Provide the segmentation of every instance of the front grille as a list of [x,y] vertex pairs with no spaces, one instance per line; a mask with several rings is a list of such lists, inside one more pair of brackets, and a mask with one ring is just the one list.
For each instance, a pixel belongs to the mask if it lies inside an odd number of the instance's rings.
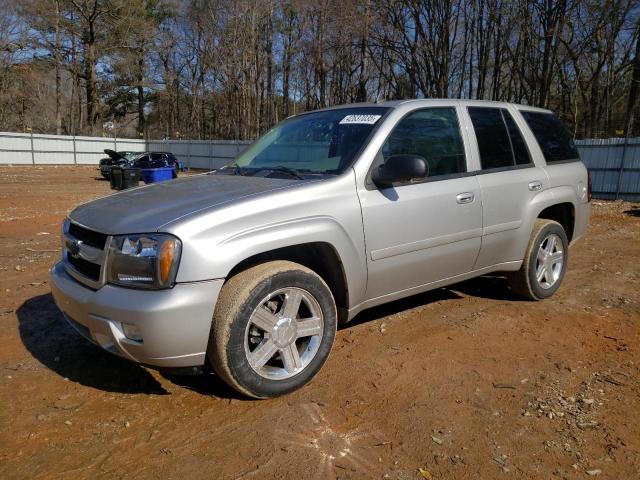
[[75,238],[81,241],[87,245],[100,249],[104,249],[107,239],[107,235],[87,229],[71,222],[69,225],[69,234]]
[[83,275],[94,281],[99,281],[100,277],[100,265],[95,264],[87,261],[81,258],[77,258],[67,254],[67,260],[73,267],[77,271]]

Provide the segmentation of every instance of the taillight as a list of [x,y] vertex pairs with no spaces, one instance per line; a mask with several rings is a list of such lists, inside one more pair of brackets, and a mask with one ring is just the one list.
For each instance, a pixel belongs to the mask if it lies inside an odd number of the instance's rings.
[[592,176],[591,171],[588,171],[588,186],[587,196],[589,203],[592,199]]

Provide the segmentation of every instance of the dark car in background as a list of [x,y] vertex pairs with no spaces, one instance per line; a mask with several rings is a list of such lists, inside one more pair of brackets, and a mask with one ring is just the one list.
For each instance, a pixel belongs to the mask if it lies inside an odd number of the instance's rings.
[[108,149],[103,150],[109,156],[100,160],[99,165],[101,173],[104,178],[109,179],[111,174],[111,169],[117,166],[121,166],[145,169],[171,167],[173,168],[173,178],[177,178],[177,173],[180,169],[180,162],[171,152],[140,152],[122,151],[118,152]]
[[106,149],[103,152],[109,156],[102,158],[99,162],[99,167],[101,174],[105,179],[110,179],[111,169],[115,166],[128,165],[143,152],[125,151],[117,151]]

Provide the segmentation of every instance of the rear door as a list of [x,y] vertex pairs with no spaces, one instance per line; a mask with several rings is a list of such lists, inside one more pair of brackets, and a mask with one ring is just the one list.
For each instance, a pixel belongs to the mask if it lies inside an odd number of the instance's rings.
[[535,196],[550,186],[544,167],[536,164],[517,122],[523,121],[508,108],[500,107],[470,106],[465,110],[475,136],[480,162],[480,169],[476,174],[482,192],[483,208],[483,226],[482,245],[474,270],[506,262],[522,260],[529,236],[531,225],[524,220],[529,217],[528,209]]
[[392,155],[411,154],[423,156],[429,165],[429,174],[424,181],[400,184],[387,188],[378,188],[369,181],[359,191],[364,225],[368,270],[367,299],[373,299],[397,292],[406,291],[470,271],[479,252],[482,229],[482,211],[479,185],[475,176],[469,173],[463,138],[460,127],[458,109],[452,106],[424,108],[411,111],[398,121],[385,141],[372,166],[376,168]]
[[569,133],[563,123],[552,113],[546,112],[522,110],[521,114],[532,132],[546,161],[545,171],[548,173],[551,187],[570,186],[576,193],[577,197],[583,201],[587,201],[587,179],[585,169],[581,168],[576,169],[576,163],[580,162],[579,153]]

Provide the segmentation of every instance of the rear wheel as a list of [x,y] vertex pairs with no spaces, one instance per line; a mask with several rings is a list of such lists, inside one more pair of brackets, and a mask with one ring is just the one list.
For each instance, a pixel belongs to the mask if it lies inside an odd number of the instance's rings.
[[510,274],[509,279],[511,288],[516,294],[531,300],[540,300],[552,296],[558,289],[564,277],[567,265],[568,255],[568,242],[566,234],[563,228],[558,222],[542,219],[537,219],[534,226],[522,266],[519,271]]
[[274,261],[253,267],[234,276],[225,284],[219,296],[214,315],[208,350],[208,354],[212,367],[225,382],[244,394],[258,398],[272,397],[288,393],[308,383],[322,367],[331,349],[334,340],[337,322],[336,306],[330,290],[323,280],[314,272],[301,265],[285,261]]

